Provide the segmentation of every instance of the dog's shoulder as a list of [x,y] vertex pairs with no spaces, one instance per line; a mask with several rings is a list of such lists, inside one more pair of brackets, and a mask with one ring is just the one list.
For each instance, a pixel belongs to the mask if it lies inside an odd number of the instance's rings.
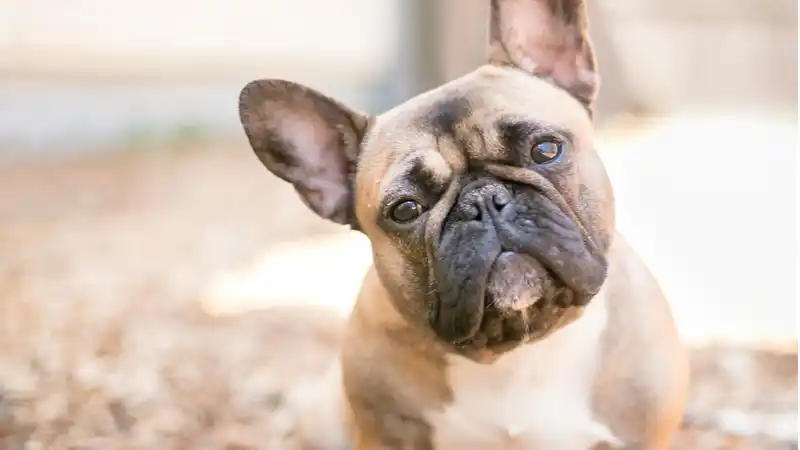
[[407,444],[414,448],[424,448],[430,441],[430,426],[422,415],[423,411],[437,407],[448,401],[450,394],[444,378],[444,359],[431,340],[423,338],[418,331],[412,330],[395,309],[375,271],[371,269],[367,274],[362,289],[348,323],[341,355],[342,369],[342,383],[358,448],[395,448]]
[[689,379],[687,360],[668,302],[657,281],[644,262],[621,235],[617,234],[609,254],[610,268],[607,283],[608,323],[601,341],[603,355],[594,390],[595,411],[626,440],[651,441],[660,439],[657,434],[668,430],[681,419]]

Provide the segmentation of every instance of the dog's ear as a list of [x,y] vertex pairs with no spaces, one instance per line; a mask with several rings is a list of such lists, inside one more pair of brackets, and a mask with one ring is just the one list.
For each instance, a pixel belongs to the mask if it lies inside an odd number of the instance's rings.
[[354,226],[353,199],[353,184],[360,144],[368,123],[367,117],[312,89],[295,83],[281,80],[257,80],[247,84],[242,90],[239,99],[239,109],[240,119],[253,150],[267,169],[282,179],[292,184],[306,205],[320,216],[338,223]]
[[594,99],[599,83],[593,51],[588,32],[586,7],[583,0],[491,0],[490,37],[489,57],[490,63],[514,66],[536,76],[547,79],[564,89],[588,107]]

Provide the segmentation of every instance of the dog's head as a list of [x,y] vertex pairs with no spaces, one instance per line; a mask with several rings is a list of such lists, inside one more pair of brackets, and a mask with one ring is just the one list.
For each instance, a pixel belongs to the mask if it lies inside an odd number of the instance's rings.
[[376,270],[399,312],[412,324],[432,329],[441,340],[465,355],[498,354],[521,343],[544,336],[574,319],[600,288],[606,277],[605,254],[613,234],[613,199],[606,173],[594,150],[591,108],[598,84],[582,0],[492,0],[488,65],[373,118],[366,116],[304,86],[281,80],[258,80],[247,85],[240,96],[240,114],[244,129],[257,156],[270,171],[293,185],[303,201],[320,216],[362,231],[371,239]]

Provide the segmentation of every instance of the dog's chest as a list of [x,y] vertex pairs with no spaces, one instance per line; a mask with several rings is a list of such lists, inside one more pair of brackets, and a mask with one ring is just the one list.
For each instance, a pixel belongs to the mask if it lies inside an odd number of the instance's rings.
[[536,449],[587,450],[604,441],[612,444],[616,441],[608,428],[593,417],[590,404],[591,389],[599,353],[599,341],[606,322],[605,304],[598,298],[587,309],[581,319],[543,341],[522,347],[504,356],[493,364],[481,365],[460,357],[453,357],[448,368],[448,378],[453,394],[453,402],[436,412],[431,411],[427,417],[433,428],[434,448],[438,450],[521,449]]

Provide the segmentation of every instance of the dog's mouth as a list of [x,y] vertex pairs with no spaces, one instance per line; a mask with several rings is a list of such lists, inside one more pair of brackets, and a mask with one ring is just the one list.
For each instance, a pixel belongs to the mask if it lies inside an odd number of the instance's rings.
[[487,282],[481,323],[475,334],[457,344],[457,346],[472,351],[486,350],[492,353],[501,353],[523,343],[539,339],[562,327],[575,316],[576,308],[571,303],[571,291],[537,260],[530,255],[506,251],[500,254],[495,260]]

